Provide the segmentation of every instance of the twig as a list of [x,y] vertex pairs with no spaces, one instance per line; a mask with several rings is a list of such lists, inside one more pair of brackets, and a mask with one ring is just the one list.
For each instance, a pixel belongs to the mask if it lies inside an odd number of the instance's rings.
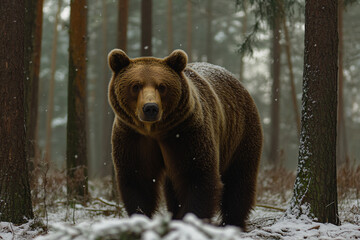
[[16,239],[15,238],[15,233],[13,228],[12,223],[9,223],[11,232],[12,234],[12,240]]
[[109,202],[102,198],[95,198],[95,200],[97,200],[105,204],[106,205],[107,205],[117,208],[121,208],[119,205],[111,203],[112,202]]
[[116,210],[98,209],[88,208],[75,208],[79,210],[84,210],[93,212],[97,212],[112,213],[118,213],[118,211]]
[[269,209],[276,210],[282,212],[286,212],[286,209],[276,207],[267,205],[260,204],[256,204],[257,207],[260,207]]

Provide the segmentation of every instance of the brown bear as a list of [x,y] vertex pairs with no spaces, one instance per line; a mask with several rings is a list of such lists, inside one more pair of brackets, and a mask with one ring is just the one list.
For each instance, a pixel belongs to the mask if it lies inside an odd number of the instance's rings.
[[219,209],[222,217],[222,224],[236,225],[245,228],[245,222],[255,201],[256,181],[262,146],[263,136],[258,111],[252,98],[240,82],[230,73],[221,67],[206,63],[195,63],[187,64],[187,54],[181,50],[176,50],[164,59],[145,57],[131,59],[121,50],[115,49],[110,52],[108,57],[109,65],[113,73],[109,86],[109,101],[115,114],[112,135],[112,152],[119,189],[128,214],[141,213],[150,217],[157,208],[161,189],[163,188],[167,206],[174,219],[180,219],[187,213],[193,213],[203,219],[210,219]]

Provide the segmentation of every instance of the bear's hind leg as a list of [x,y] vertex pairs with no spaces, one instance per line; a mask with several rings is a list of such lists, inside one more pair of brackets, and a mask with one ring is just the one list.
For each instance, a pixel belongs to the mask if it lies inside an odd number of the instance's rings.
[[[231,164],[221,177],[224,184],[221,208],[222,208],[222,216],[223,220],[222,225],[233,225],[241,227],[244,230],[246,230],[246,221],[248,218],[249,214],[255,203],[256,191],[256,180],[261,152],[261,145],[255,145],[250,146],[243,146],[235,153]],[[258,152],[253,148],[259,148]]]

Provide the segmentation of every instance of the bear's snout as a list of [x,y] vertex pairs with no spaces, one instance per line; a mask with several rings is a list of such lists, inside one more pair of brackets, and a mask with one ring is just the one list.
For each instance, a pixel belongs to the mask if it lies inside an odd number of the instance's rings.
[[144,120],[147,121],[153,121],[157,120],[157,117],[159,112],[159,108],[158,104],[154,103],[145,103],[143,107],[143,111],[145,118]]

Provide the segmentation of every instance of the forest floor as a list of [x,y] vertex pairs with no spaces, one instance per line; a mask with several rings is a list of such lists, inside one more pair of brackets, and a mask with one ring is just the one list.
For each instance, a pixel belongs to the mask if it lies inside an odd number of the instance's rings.
[[76,204],[71,207],[66,203],[64,179],[60,175],[51,174],[52,178],[47,181],[46,188],[41,189],[43,181],[40,180],[38,191],[34,194],[39,197],[33,200],[35,205],[34,209],[37,219],[19,226],[4,222],[0,222],[0,240],[27,240],[36,238],[38,240],[79,240],[92,239],[96,240],[109,239],[142,239],[146,240],[165,239],[169,240],[182,239],[192,240],[213,239],[223,240],[254,239],[360,239],[360,197],[359,178],[360,169],[339,171],[338,183],[339,199],[339,217],[341,221],[340,226],[315,222],[304,216],[297,219],[292,217],[284,217],[284,211],[288,208],[290,199],[292,195],[292,186],[295,178],[294,173],[284,169],[270,170],[263,170],[260,174],[257,204],[250,217],[248,225],[248,232],[243,232],[237,227],[217,227],[208,223],[204,223],[193,215],[189,214],[181,221],[171,221],[165,210],[161,210],[152,220],[138,214],[128,219],[121,206],[114,202],[107,200],[110,196],[109,185],[110,180],[94,180],[89,183],[89,187],[92,198],[86,205]]

